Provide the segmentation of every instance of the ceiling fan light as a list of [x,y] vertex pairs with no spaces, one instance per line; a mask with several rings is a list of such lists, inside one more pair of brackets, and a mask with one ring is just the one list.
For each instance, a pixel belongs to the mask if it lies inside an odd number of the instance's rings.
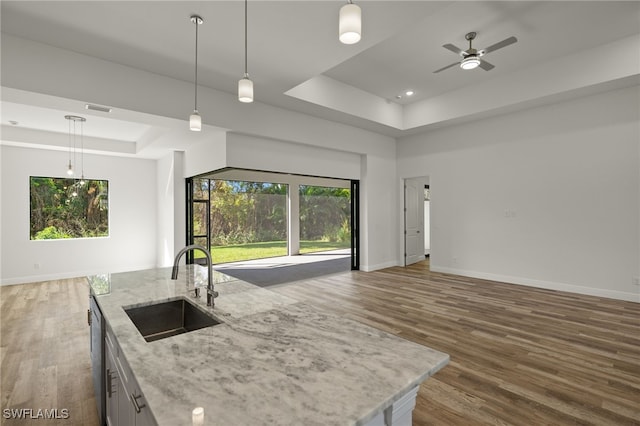
[[192,114],[190,115],[189,120],[190,130],[193,131],[201,131],[202,126],[201,117],[198,112],[197,110],[194,110]]
[[340,10],[339,17],[339,40],[344,44],[354,44],[360,41],[361,37],[361,7],[352,3],[344,5]]
[[251,81],[247,75],[238,81],[238,99],[240,102],[249,103],[253,102],[253,84],[252,79]]
[[474,55],[470,55],[466,57],[461,61],[460,66],[463,70],[469,70],[477,68],[480,64],[480,59],[478,56]]

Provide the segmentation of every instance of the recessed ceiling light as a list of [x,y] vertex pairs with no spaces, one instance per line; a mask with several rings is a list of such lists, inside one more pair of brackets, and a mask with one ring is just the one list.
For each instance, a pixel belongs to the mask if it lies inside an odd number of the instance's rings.
[[407,90],[405,93],[406,96],[410,96],[414,95],[414,91],[410,90]]
[[9,124],[14,125],[14,126],[19,124],[19,122],[14,120],[9,120],[9,122],[8,120]]
[[401,99],[402,97],[402,95],[396,95],[395,98],[397,99]]

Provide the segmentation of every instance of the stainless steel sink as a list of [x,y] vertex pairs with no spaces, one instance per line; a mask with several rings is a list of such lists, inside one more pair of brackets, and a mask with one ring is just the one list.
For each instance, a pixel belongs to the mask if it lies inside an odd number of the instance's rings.
[[147,342],[149,342],[208,327],[220,324],[222,323],[185,299],[177,299],[177,300],[136,307],[127,308],[125,311]]

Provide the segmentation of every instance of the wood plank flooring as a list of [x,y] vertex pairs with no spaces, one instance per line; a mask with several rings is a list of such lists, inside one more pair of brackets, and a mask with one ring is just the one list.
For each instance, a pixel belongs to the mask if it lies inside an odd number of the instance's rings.
[[272,288],[279,293],[317,305],[451,355],[450,364],[421,386],[414,416],[413,425],[640,425],[640,304],[533,288],[429,272],[428,260],[405,268],[397,267],[371,273],[353,272]]
[[[92,380],[89,353],[89,328],[87,324],[88,286],[85,279],[71,279],[0,287],[0,406],[3,411],[0,415],[0,425],[76,425],[89,426],[98,425],[97,412]],[[31,419],[38,416],[37,409],[45,410],[58,409],[57,416],[64,417],[63,409],[68,410],[68,419]],[[26,419],[5,418],[4,409],[33,409]]]
[[[451,363],[420,387],[413,425],[640,425],[640,304],[544,290],[430,272],[426,261],[406,268],[397,267],[374,272],[350,272],[269,288],[276,292],[308,302],[450,354]],[[2,425],[97,425],[89,356],[89,329],[87,325],[88,289],[84,278],[0,287],[1,314],[0,318],[1,408],[69,408],[69,420],[49,421],[0,420]]]

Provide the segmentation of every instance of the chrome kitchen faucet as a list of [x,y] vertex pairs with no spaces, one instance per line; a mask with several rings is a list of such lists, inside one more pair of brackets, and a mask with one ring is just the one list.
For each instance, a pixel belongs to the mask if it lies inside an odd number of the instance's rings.
[[[208,273],[207,296],[207,306],[214,306],[214,298],[219,296],[218,292],[214,291],[213,278],[212,260],[210,252],[202,246],[193,244],[185,247],[179,251],[175,258],[172,272],[171,279],[175,280],[178,276],[179,266],[178,264],[182,256],[189,251],[198,250],[202,251],[206,255]],[[199,295],[198,290],[196,287],[196,295]]]

